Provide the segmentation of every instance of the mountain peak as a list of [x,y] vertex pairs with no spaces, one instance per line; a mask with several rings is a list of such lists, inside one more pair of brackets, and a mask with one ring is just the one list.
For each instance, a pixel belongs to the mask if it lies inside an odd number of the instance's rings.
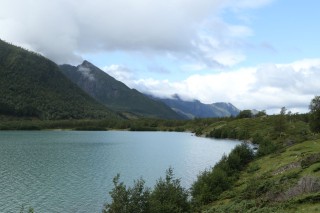
[[181,119],[181,117],[169,107],[165,105],[147,97],[136,90],[132,90],[123,83],[110,76],[108,74],[86,60],[82,64],[75,67],[71,67],[61,66],[62,73],[64,73],[67,77],[81,88],[92,97],[101,103],[115,111],[122,113],[124,116],[143,117],[149,117],[169,119]]
[[82,73],[83,76],[87,78],[91,81],[95,80],[94,74],[92,72],[92,68],[95,68],[95,66],[89,62],[85,60],[84,60],[82,64],[78,66],[78,69],[77,70]]
[[92,63],[86,60],[84,60],[80,66],[89,67],[95,67]]

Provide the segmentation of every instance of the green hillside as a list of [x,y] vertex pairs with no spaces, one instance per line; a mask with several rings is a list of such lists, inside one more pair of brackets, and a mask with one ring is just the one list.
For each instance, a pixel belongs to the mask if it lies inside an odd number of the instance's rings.
[[92,118],[100,118],[115,117],[115,114],[107,109],[102,105],[96,102],[63,75],[56,64],[40,55],[9,44],[0,39],[0,114],[9,116],[20,117],[34,117],[42,119],[69,119]]
[[[236,170],[230,170],[229,166],[237,165],[239,158],[234,156],[223,159],[211,170],[201,174],[191,190],[195,207],[195,212],[204,212],[208,213],[223,212],[320,212],[320,145],[319,134],[311,133],[309,124],[310,120],[308,114],[281,114],[270,116],[260,116],[262,117],[223,120],[210,122],[209,120],[199,120],[196,131],[200,135],[206,135],[207,137],[240,139],[258,145],[255,158],[243,167]],[[219,179],[223,173],[227,174],[224,179]]]
[[86,61],[84,61],[81,65],[77,66],[65,65],[60,66],[61,71],[71,80],[91,96],[108,107],[129,117],[146,117],[168,119],[181,119],[181,117],[172,110],[169,107],[162,103],[151,99],[134,89],[131,89],[121,82],[115,79],[92,64]]

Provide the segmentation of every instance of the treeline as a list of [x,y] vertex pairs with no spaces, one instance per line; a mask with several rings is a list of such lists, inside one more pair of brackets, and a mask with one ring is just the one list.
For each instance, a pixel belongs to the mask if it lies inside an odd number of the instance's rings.
[[26,117],[17,119],[16,117],[4,116],[0,116],[0,130],[34,130],[57,129],[84,130],[115,130],[144,131],[172,131],[181,132],[193,129],[188,125],[188,121],[176,120],[170,120],[148,119],[137,119],[133,120],[113,118],[107,119],[79,119],[57,120],[42,120],[35,118]]

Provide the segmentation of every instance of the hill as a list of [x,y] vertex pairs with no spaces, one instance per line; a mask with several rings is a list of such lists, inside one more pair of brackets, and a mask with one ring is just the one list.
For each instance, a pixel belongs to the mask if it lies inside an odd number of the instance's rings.
[[104,118],[115,117],[115,114],[94,100],[63,75],[60,71],[59,67],[53,62],[40,55],[12,45],[0,40],[0,114],[9,116],[20,117],[36,117],[42,119],[69,119],[92,118]]
[[240,110],[236,108],[236,107],[229,103],[224,103],[222,102],[210,104],[204,104],[197,100],[189,101],[185,101],[181,99],[178,95],[176,95],[172,98],[162,98],[152,97],[156,100],[160,101],[164,103],[183,117],[187,119],[200,118],[206,118],[225,117],[236,116],[239,114]]
[[132,117],[147,117],[169,119],[181,119],[181,117],[163,103],[151,99],[134,89],[131,89],[121,82],[115,79],[89,62],[85,60],[81,65],[77,66],[65,65],[61,65],[60,68],[63,74],[76,84],[92,97],[106,106],[127,116]]
[[[200,206],[199,211],[211,213],[216,212],[318,212],[320,209],[319,201],[320,195],[320,144],[319,135],[311,132],[309,126],[309,114],[281,115],[265,116],[253,118],[233,119],[229,119],[217,121],[211,121],[207,120],[197,121],[198,135],[206,135],[207,137],[240,139],[257,145],[254,159],[249,161],[241,168],[237,164],[243,160],[240,156],[230,155],[222,159],[214,168],[202,173],[198,178],[193,187],[193,196]],[[222,179],[219,179],[223,173],[228,175]]]
[[[179,179],[175,180],[170,169],[166,172],[166,179],[160,179],[153,188],[148,188],[148,193],[135,194],[137,188],[141,191],[146,190],[142,182],[135,186],[134,190],[125,186],[123,182],[114,181],[114,188],[111,192],[113,197],[112,202],[106,205],[105,213],[112,212],[115,207],[141,209],[151,207],[146,212],[156,212],[160,209],[164,212],[182,212],[204,212],[208,213],[237,212],[258,212],[262,213],[277,212],[281,213],[286,212],[320,212],[320,135],[310,131],[309,121],[311,114],[281,114],[271,116],[263,115],[250,118],[217,118],[197,119],[186,121],[179,121],[180,127],[194,132],[198,135],[217,138],[238,139],[247,142],[236,146],[228,155],[224,155],[213,167],[200,173],[190,189],[183,188],[180,184]],[[136,199],[117,199],[125,194]],[[142,199],[146,205],[140,204]]]

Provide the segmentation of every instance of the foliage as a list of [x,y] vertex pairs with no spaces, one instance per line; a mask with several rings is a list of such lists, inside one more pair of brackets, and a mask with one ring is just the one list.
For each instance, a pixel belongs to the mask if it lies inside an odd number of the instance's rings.
[[257,152],[257,156],[261,157],[262,156],[272,153],[274,153],[278,148],[276,143],[268,138],[263,138],[263,139],[259,141],[259,147]]
[[190,205],[188,201],[188,193],[180,184],[180,179],[174,179],[173,171],[171,167],[166,171],[166,175],[165,179],[160,178],[157,182],[150,196],[150,213],[185,213],[190,211]]
[[110,193],[112,200],[111,204],[106,204],[103,213],[186,213],[190,211],[190,205],[188,201],[188,193],[180,184],[180,180],[174,178],[173,169],[169,168],[166,172],[166,178],[164,179],[160,178],[157,182],[152,191],[144,186],[145,183],[143,179],[138,180],[134,182],[134,187],[128,187],[122,182],[120,182],[120,176],[119,174],[113,179],[114,187]]
[[236,117],[241,118],[252,118],[253,116],[252,111],[250,110],[243,110],[241,111],[240,111],[239,115]]
[[314,132],[320,132],[320,96],[315,96],[311,101],[310,106],[309,104],[310,114],[310,129]]
[[109,193],[112,199],[112,204],[106,204],[103,213],[149,213],[149,196],[150,194],[149,189],[144,186],[145,182],[143,179],[138,180],[134,182],[134,186],[131,188],[126,187],[123,182],[119,182],[120,180],[120,175],[118,174],[113,180],[114,188]]
[[4,115],[20,117],[36,117],[44,120],[61,119],[99,118],[116,118],[117,116],[102,105],[95,101],[65,77],[63,75],[56,64],[40,55],[9,44],[0,39],[0,114]]
[[280,114],[276,116],[274,127],[276,132],[280,134],[280,135],[284,132],[285,132],[288,126],[287,125],[287,118],[286,113],[287,109],[284,107],[282,107],[280,111]]
[[224,156],[212,169],[211,171],[205,171],[198,176],[197,180],[193,184],[191,190],[192,200],[193,206],[199,206],[207,204],[215,200],[219,197],[221,193],[230,188],[237,179],[239,175],[239,172],[243,170],[248,163],[253,160],[254,155],[252,150],[247,144],[243,143],[235,147],[228,156]]
[[[20,211],[20,213],[25,213],[25,207],[26,206],[22,205]],[[28,213],[34,213],[34,209],[31,207],[30,206],[27,212]]]

